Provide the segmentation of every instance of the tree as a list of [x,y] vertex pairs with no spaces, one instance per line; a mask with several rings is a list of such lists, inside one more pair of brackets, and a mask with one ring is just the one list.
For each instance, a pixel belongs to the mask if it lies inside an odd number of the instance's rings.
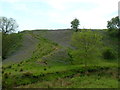
[[118,37],[119,36],[120,38],[120,20],[118,16],[116,16],[116,17],[111,19],[111,20],[106,23],[108,23],[107,26],[109,35],[113,37]]
[[2,59],[5,59],[7,56],[10,50],[11,52],[13,51],[9,49],[14,48],[17,46],[17,42],[19,41],[17,41],[19,37],[14,33],[11,33],[17,30],[18,26],[16,22],[13,18],[9,18],[9,19],[5,17],[0,17],[0,31],[2,32],[0,32],[2,35]]
[[[108,33],[111,38],[111,36],[117,38],[118,44],[119,45],[120,45],[120,41],[119,43],[120,39],[120,20],[119,16],[115,16],[117,17],[113,17],[110,21],[109,20],[107,25],[108,31]],[[119,46],[117,52],[118,54],[118,58],[120,58],[120,48]]]
[[119,16],[114,17],[116,18],[112,18],[109,22],[108,20],[107,28],[112,30],[112,29],[116,30],[114,29],[120,29],[120,23]]
[[75,63],[79,64],[77,63],[81,64],[85,64],[86,67],[88,62],[92,62],[92,60],[96,60],[95,59],[99,54],[100,56],[99,50],[101,46],[102,42],[101,41],[102,37],[95,32],[93,31],[87,30],[89,31],[85,31],[74,33],[72,37],[72,43],[71,41],[72,46],[76,49],[73,49],[72,53],[71,53],[75,62]]
[[79,20],[75,18],[71,23],[72,25],[71,24],[72,29],[76,31],[77,32],[78,31],[78,27],[80,24],[79,25]]
[[18,26],[16,22],[13,18],[9,18],[9,19],[5,17],[0,17],[0,31],[1,31],[5,34],[11,33],[11,32],[15,31],[18,27]]

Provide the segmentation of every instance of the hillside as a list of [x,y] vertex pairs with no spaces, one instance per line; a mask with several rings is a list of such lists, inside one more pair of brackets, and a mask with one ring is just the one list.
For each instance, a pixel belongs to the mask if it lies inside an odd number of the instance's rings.
[[[105,60],[101,58],[97,58],[95,63],[91,62],[90,62],[86,68],[84,64],[72,64],[71,57],[69,54],[70,48],[72,48],[71,44],[71,39],[72,35],[74,32],[70,30],[52,30],[48,31],[48,30],[43,31],[38,30],[34,30],[32,31],[26,31],[20,32],[22,35],[22,46],[18,49],[5,60],[3,62],[3,69],[2,73],[3,77],[3,88],[13,87],[16,88],[117,88],[118,86],[118,67],[117,60]],[[111,43],[115,43],[115,40],[112,40],[107,37],[105,31],[97,30],[99,31],[93,31],[103,36],[103,42],[104,42],[106,46],[115,47],[115,44],[109,44]]]
[[22,38],[23,38],[22,45],[18,50],[13,53],[13,54],[3,61],[3,64],[18,62],[22,60],[24,60],[30,58],[33,52],[37,46],[39,40],[38,39],[38,38],[33,37],[35,36],[41,36],[54,42],[60,45],[61,46],[66,47],[70,47],[70,40],[72,33],[72,31],[68,30],[58,30],[58,31],[56,30],[52,31],[54,30],[47,31],[49,30],[45,31],[40,31],[40,30],[38,31],[28,31],[24,32]]
[[12,63],[16,62],[30,58],[38,42],[38,40],[30,35],[29,33],[24,33],[26,34],[23,34],[22,38],[23,38],[21,47],[6,59],[3,61],[3,64],[8,63]]

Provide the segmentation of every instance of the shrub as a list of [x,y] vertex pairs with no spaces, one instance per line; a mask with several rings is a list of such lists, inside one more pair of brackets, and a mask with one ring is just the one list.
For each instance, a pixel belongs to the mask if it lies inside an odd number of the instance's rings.
[[8,73],[5,73],[4,76],[6,78],[8,78]]
[[25,72],[24,71],[23,76],[33,76],[32,72]]
[[5,70],[6,69],[3,65],[2,68],[2,70]]
[[24,62],[22,61],[19,63],[22,64]]
[[20,66],[20,64],[17,65]]
[[118,30],[108,30],[108,33],[110,37],[118,37],[119,35],[118,34]]
[[109,60],[117,58],[116,57],[114,50],[111,48],[105,48],[105,49],[102,54],[104,59],[108,59]]
[[13,66],[10,65],[6,68],[11,68]]
[[71,63],[72,65],[73,63],[73,57],[70,51],[70,49],[68,52],[69,60]]
[[20,71],[21,72],[24,70],[21,68]]
[[2,75],[4,73],[3,69],[2,71]]

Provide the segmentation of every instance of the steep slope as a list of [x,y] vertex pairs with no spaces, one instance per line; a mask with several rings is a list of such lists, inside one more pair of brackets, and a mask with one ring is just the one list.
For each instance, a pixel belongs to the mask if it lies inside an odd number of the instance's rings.
[[70,61],[70,56],[68,54],[68,50],[67,52],[66,48],[71,47],[70,42],[73,31],[67,30],[47,30],[45,31],[33,31],[33,34],[37,36],[38,34],[38,37],[41,36],[53,42],[54,42],[60,46],[62,47],[60,48],[56,48],[56,50],[48,55],[43,57],[42,56],[42,60],[46,61],[50,64],[48,65],[58,64],[56,65],[60,65],[64,64],[63,65],[72,63]]
[[[39,37],[43,36],[42,37],[47,39],[53,42],[54,42],[59,45],[63,47],[70,47],[70,40],[72,33],[72,31],[68,30],[34,30],[32,31],[25,31],[21,32],[23,33],[23,38],[22,47],[21,47],[15,52],[13,54],[3,61],[3,64],[9,64],[22,61],[23,60],[30,58],[32,56],[33,52],[38,44],[39,41]],[[60,51],[56,52],[54,57],[57,57],[59,53],[59,52]],[[37,36],[38,38],[36,38]]]
[[15,62],[16,62],[30,58],[32,54],[35,49],[36,45],[37,45],[38,41],[36,38],[32,37],[33,36],[29,33],[24,33],[23,36],[23,40],[22,45],[19,49],[19,50],[13,53],[13,54],[3,61],[3,65],[4,64],[10,63],[8,64]]
[[34,34],[42,35],[43,37],[55,42],[56,43],[64,47],[70,47],[70,41],[73,31],[69,30],[48,30],[44,31],[33,31]]

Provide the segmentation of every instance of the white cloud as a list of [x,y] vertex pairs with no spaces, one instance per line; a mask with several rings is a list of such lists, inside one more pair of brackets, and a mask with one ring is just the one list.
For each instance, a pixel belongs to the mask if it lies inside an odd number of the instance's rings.
[[[3,2],[7,2],[11,4],[15,11],[16,10],[17,10],[22,13],[24,11],[29,15],[30,13],[30,16],[36,16],[30,20],[36,22],[33,26],[31,21],[31,24],[30,21],[27,21],[20,22],[22,27],[25,28],[30,27],[34,27],[35,29],[35,26],[39,28],[39,26],[42,27],[43,25],[41,22],[36,19],[35,19],[37,16],[40,20],[47,17],[49,19],[44,19],[47,21],[43,21],[47,23],[46,25],[46,27],[50,26],[48,25],[51,21],[51,23],[56,24],[54,26],[57,24],[65,25],[69,28],[70,27],[70,23],[74,18],[78,18],[80,20],[80,24],[81,29],[84,25],[85,28],[106,28],[107,22],[109,20],[113,17],[117,15],[113,14],[115,15],[111,15],[111,13],[116,12],[118,9],[118,1],[120,0],[0,0]],[[43,7],[43,11],[42,9],[41,11],[38,5],[38,9],[33,8],[35,7],[27,6],[27,2],[43,2],[50,7],[53,7],[47,11],[46,12]],[[96,7],[91,9],[84,9],[87,7],[81,7],[82,2],[83,3],[88,3],[87,5],[90,7],[92,7],[92,4],[96,5]],[[75,8],[77,3],[79,5],[81,6],[77,6],[77,8]],[[26,25],[27,22],[29,23],[29,26]],[[0,12],[2,12],[4,11],[0,9]],[[25,17],[28,18],[32,18],[30,17]],[[72,9],[69,8],[71,7]],[[14,15],[16,14],[15,12]],[[44,26],[45,28],[45,23]],[[39,25],[38,23],[39,21]],[[32,8],[34,9],[31,9]]]
[[[58,22],[61,22],[65,24],[65,23],[67,24],[70,19],[75,17],[79,19],[81,21],[81,25],[86,27],[89,28],[106,28],[107,22],[107,21],[113,17],[114,16],[108,17],[109,15],[110,14],[116,11],[117,11],[118,7],[118,1],[116,0],[117,1],[111,0],[103,0],[105,1],[101,0],[89,0],[92,2],[97,4],[98,6],[98,7],[88,11],[83,10],[79,8],[77,9],[79,10],[75,10],[72,12],[68,12],[64,14],[63,14],[60,16],[64,19],[61,20],[61,17]],[[75,1],[79,2],[83,0],[70,0],[71,2],[75,2]],[[65,3],[63,4],[62,4],[63,6],[66,2],[67,0],[65,1],[61,0],[61,3]],[[59,2],[55,3],[53,3],[56,7],[58,3],[59,5]],[[84,1],[85,2],[88,0],[85,0]],[[67,15],[67,19],[66,17]]]

